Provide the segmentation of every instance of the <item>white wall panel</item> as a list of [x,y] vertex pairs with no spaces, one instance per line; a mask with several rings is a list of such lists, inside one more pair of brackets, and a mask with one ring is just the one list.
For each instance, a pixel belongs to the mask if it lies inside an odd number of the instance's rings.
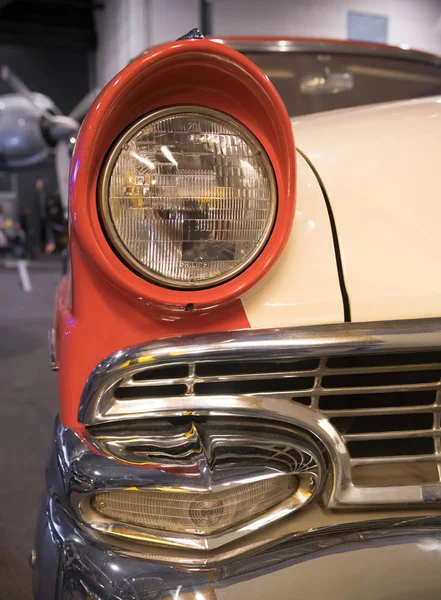
[[96,12],[95,18],[98,40],[98,48],[96,54],[96,84],[102,88],[116,73],[126,66],[128,62],[148,46],[148,0],[106,0],[104,8]]
[[149,29],[150,37],[150,45],[156,45],[167,41],[174,40],[188,32],[190,30],[200,25],[199,8],[199,0],[149,0],[150,7],[149,11],[150,19]]
[[[347,13],[351,10],[387,16],[389,23],[389,43],[409,46],[441,54],[441,0],[212,0],[213,32],[216,36],[240,34],[247,35],[284,35],[347,38]],[[96,12],[96,22],[99,44],[96,56],[96,72],[97,84],[102,86],[132,59],[146,48],[178,37],[199,24],[199,0],[106,0],[104,8]]]
[[191,29],[199,26],[199,0],[105,0],[103,9],[96,11],[95,18],[98,40],[98,48],[96,54],[96,84],[102,87],[131,60],[147,48],[179,37]]

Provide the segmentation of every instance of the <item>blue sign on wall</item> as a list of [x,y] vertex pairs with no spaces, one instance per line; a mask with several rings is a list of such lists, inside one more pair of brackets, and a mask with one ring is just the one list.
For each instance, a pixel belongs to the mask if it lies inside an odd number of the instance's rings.
[[387,43],[388,39],[388,17],[385,16],[353,11],[349,11],[347,15],[347,21],[348,39],[353,40],[380,43]]

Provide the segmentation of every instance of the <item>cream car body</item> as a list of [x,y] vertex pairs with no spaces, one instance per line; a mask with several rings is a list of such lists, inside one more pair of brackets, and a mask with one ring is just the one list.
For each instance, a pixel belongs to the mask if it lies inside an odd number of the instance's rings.
[[257,328],[310,325],[342,322],[344,318],[343,304],[329,214],[320,184],[313,170],[303,156],[297,152],[297,203],[293,227],[287,244],[280,258],[274,267],[247,293],[241,299],[250,327]]
[[[293,119],[293,126],[298,147],[308,158],[318,173],[329,200],[335,220],[352,321],[370,321],[435,317],[440,316],[441,296],[441,279],[436,275],[441,256],[439,240],[439,225],[441,221],[440,187],[438,177],[441,154],[441,96],[426,99],[363,107]],[[349,169],[341,168],[344,164],[350,165]],[[302,196],[301,186],[298,193]]]

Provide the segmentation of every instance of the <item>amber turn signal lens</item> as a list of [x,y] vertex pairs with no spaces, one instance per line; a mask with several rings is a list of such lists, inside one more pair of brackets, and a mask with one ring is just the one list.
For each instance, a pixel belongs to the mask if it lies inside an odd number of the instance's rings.
[[287,474],[265,479],[247,484],[231,487],[219,492],[202,492],[192,493],[181,491],[122,490],[98,493],[93,497],[92,504],[96,512],[109,519],[150,529],[173,532],[209,535],[237,526],[258,516],[283,501],[296,492],[298,480],[295,475]]

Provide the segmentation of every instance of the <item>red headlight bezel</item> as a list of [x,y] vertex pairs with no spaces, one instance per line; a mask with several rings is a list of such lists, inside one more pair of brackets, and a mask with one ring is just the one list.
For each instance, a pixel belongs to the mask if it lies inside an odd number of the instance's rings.
[[[70,174],[71,234],[107,279],[124,292],[143,301],[159,306],[178,309],[191,305],[196,309],[216,306],[239,297],[265,274],[280,254],[290,234],[295,208],[295,149],[291,123],[285,107],[278,93],[263,72],[247,58],[228,47],[208,40],[184,40],[165,45],[141,56],[122,71],[105,87],[91,108],[83,124],[75,146]],[[164,288],[141,277],[124,264],[106,238],[99,217],[97,205],[99,176],[109,150],[124,131],[138,119],[158,109],[178,105],[197,105],[225,113],[243,123],[259,140],[269,157],[275,173],[278,199],[277,212],[272,233],[264,249],[249,267],[234,278],[211,288],[196,290],[181,290]]]

